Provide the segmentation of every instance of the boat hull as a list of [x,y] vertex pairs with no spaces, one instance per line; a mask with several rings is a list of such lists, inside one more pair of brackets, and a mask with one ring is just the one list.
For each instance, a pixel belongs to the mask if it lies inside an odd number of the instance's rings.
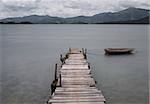
[[104,49],[106,55],[114,55],[127,54],[132,54],[134,49],[128,48],[106,48],[108,49]]

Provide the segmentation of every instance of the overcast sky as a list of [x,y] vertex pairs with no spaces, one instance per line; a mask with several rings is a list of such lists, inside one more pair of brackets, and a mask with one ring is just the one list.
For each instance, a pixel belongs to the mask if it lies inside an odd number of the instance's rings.
[[59,16],[62,17],[70,17],[82,15],[90,16],[99,13],[106,12],[110,12],[119,11],[129,7],[145,8],[149,10],[150,4],[149,0],[0,0],[0,18],[13,17],[25,16],[34,14],[41,15]]

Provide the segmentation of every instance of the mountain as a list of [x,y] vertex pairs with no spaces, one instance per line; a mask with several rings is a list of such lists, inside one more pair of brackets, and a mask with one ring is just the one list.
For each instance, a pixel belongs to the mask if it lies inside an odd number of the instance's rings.
[[[149,20],[148,16],[149,16],[150,11],[145,9],[135,8],[130,8],[117,12],[111,13],[113,12],[102,13],[91,16],[80,16],[69,18],[54,17],[46,15],[45,16],[33,15],[23,17],[9,18],[4,19],[0,20],[0,23],[25,23],[42,24],[92,24],[109,23],[138,23],[138,20],[142,19],[147,17],[148,19]],[[145,21],[144,20],[143,23],[145,23]],[[140,24],[142,22],[142,21],[141,20]],[[146,22],[150,23],[147,21]]]
[[106,22],[102,24],[149,24],[150,20],[150,17],[148,16],[137,20],[133,20],[123,21],[118,21]]
[[104,13],[95,15],[91,18],[94,18],[92,19],[93,21],[91,22],[96,23],[98,22],[99,23],[111,22],[118,21],[127,21],[138,20],[145,17],[149,16],[149,10],[142,9],[136,8],[128,8],[128,9],[121,11],[113,13]]
[[150,21],[150,16],[148,16],[141,19],[137,20],[130,21],[132,22],[130,23],[141,23],[148,24]]
[[40,23],[38,24],[43,23],[63,23],[64,19],[63,21],[63,18],[55,17],[51,17],[47,15],[45,16],[32,15],[30,16],[20,17],[12,18],[8,18],[0,20],[0,22],[7,23],[7,22],[11,22],[14,23],[12,22],[17,23],[27,22],[35,24],[36,23]]

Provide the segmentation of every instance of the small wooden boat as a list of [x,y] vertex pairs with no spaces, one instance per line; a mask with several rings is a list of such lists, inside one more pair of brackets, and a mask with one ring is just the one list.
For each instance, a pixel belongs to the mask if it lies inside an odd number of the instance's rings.
[[135,50],[132,48],[107,48],[105,49],[104,50],[106,55],[111,55],[124,54],[133,54],[131,53]]

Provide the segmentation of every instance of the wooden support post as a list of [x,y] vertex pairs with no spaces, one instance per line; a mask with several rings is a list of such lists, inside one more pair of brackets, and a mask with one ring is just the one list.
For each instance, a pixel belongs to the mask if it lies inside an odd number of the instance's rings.
[[62,81],[61,74],[59,74],[60,79],[59,83],[60,81],[60,88],[62,85]]
[[60,57],[60,61],[62,62],[62,65],[64,63],[64,59],[61,53]]
[[88,63],[88,67],[90,70],[90,63]]
[[87,55],[85,54],[84,53],[84,58],[87,59]]
[[87,49],[85,48],[84,54],[84,58],[87,59]]
[[84,49],[82,47],[82,52],[84,55]]
[[68,52],[65,57],[66,60],[68,57]]
[[87,48],[85,48],[85,54],[87,54]]
[[62,63],[63,59],[62,61],[63,57],[62,59],[62,54],[60,54],[60,60]]
[[55,65],[55,82],[57,79],[57,62]]
[[69,53],[71,53],[71,48],[69,48]]

